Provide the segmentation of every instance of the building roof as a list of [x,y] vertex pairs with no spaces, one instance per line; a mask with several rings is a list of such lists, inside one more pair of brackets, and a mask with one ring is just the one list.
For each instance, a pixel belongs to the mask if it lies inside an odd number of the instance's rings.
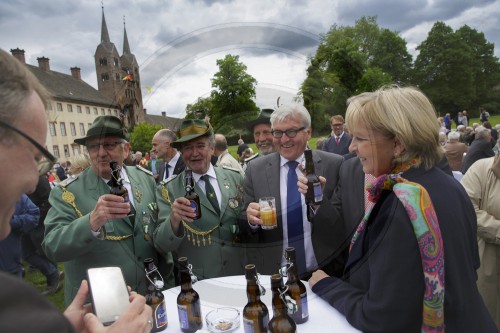
[[47,71],[35,66],[27,64],[28,69],[35,75],[42,84],[51,94],[53,98],[58,99],[66,100],[74,102],[80,102],[90,104],[95,104],[101,106],[105,105],[114,108],[118,107],[117,103],[102,94],[97,90],[85,82],[75,78],[73,76],[53,71]]
[[163,127],[163,128],[167,128],[173,130],[174,132],[177,131],[182,121],[182,119],[177,118],[169,117],[165,115],[153,115],[145,114],[145,119],[146,123],[153,125],[159,125]]

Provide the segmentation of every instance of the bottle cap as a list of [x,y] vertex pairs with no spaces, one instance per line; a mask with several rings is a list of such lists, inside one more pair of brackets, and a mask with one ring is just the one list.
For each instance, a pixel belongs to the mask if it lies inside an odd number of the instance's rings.
[[257,275],[256,268],[254,264],[247,264],[245,267],[245,276],[247,280],[255,280]]
[[155,283],[154,282],[156,288],[158,289],[162,289],[164,286],[164,282],[160,280],[156,280]]

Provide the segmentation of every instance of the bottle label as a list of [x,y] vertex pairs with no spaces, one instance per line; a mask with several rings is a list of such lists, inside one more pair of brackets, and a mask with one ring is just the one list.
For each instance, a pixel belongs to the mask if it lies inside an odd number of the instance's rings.
[[253,320],[247,319],[248,318],[243,318],[243,322],[244,332],[247,333],[254,333],[254,324]]
[[198,207],[197,203],[193,200],[190,200],[190,204],[193,209],[194,209],[194,212],[197,216],[198,212]]
[[180,325],[181,329],[189,329],[189,324],[188,315],[187,306],[183,305],[178,305],[178,313]]
[[259,321],[257,325],[262,324],[262,327],[255,326],[255,322],[253,320],[243,317],[243,322],[244,332],[246,333],[267,332],[268,328],[269,320],[269,316],[267,315],[263,316],[259,314]]
[[302,319],[303,319],[307,318],[309,314],[308,313],[308,307],[307,292],[303,292],[305,293],[301,294],[302,313]]
[[323,199],[323,191],[320,182],[316,182],[313,184],[314,194],[314,202],[317,203],[321,202]]
[[153,316],[154,316],[155,321],[156,325],[157,328],[166,327],[168,323],[168,320],[166,310],[165,301],[163,300],[162,302],[155,307]]

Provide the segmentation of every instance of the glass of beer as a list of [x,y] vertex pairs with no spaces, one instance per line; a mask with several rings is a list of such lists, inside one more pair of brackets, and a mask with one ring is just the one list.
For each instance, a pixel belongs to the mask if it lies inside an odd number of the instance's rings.
[[259,199],[260,211],[260,218],[263,223],[260,227],[265,230],[269,230],[277,228],[276,208],[275,203],[275,197],[263,197]]

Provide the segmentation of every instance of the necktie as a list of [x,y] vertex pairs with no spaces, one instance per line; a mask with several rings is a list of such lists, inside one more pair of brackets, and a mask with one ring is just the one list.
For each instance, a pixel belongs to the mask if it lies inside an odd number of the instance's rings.
[[336,144],[338,145],[340,140],[340,137],[337,136],[335,139],[336,140]]
[[164,180],[168,179],[169,175],[169,165],[167,162],[165,165],[165,175]]
[[298,267],[299,275],[303,275],[306,271],[306,265],[304,241],[303,218],[301,196],[297,186],[298,176],[297,178],[296,168],[299,162],[293,161],[287,162],[289,168],[287,178],[287,216],[288,238],[288,244],[296,249],[296,260]]
[[200,178],[205,182],[205,193],[207,198],[215,210],[218,216],[219,214],[220,216],[220,210],[218,201],[216,196],[215,191],[210,182],[209,177],[208,175],[204,175]]

